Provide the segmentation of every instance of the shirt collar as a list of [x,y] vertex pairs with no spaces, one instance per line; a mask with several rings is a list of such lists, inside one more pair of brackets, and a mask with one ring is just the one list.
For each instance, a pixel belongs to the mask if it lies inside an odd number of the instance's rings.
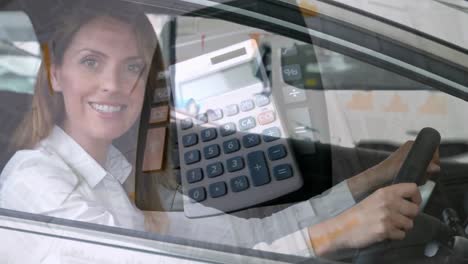
[[42,143],[44,145],[51,148],[77,173],[85,179],[92,189],[109,173],[122,184],[128,177],[132,169],[132,166],[118,149],[111,145],[108,152],[105,169],[81,147],[77,142],[58,126],[54,126],[50,134]]

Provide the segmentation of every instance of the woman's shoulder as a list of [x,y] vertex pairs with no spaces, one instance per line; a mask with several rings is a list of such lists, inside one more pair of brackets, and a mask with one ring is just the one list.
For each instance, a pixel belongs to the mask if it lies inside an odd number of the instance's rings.
[[38,147],[39,148],[32,149],[20,150],[16,152],[8,162],[1,173],[2,177],[5,175],[16,174],[21,174],[25,172],[31,173],[31,171],[36,171],[42,175],[47,175],[56,172],[72,172],[71,168],[54,152],[46,148]]
[[58,202],[63,199],[72,191],[79,182],[77,177],[66,163],[61,160],[59,156],[54,153],[43,148],[38,148],[34,149],[17,151],[5,166],[0,176],[0,187],[1,203],[5,203],[10,199],[20,199],[26,201],[28,198],[33,199],[38,199],[42,197],[49,196]]

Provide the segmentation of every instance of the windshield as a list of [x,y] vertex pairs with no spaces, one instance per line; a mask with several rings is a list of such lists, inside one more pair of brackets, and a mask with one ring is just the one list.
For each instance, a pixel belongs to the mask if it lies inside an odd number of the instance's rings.
[[[14,263],[36,262],[43,259],[64,262],[150,262],[156,260],[178,263],[300,263],[306,261],[326,263],[376,262],[395,263],[462,258],[467,235],[468,163],[468,126],[464,120],[468,97],[468,60],[466,28],[467,13],[439,1],[424,4],[370,2],[350,5],[349,1],[202,1],[151,1],[139,2],[108,0],[97,3],[87,0],[72,3],[47,1],[42,8],[32,3],[19,4],[13,1],[0,12],[0,88],[2,103],[0,205],[1,234],[34,251],[26,257],[13,242],[2,251]],[[429,126],[437,131],[417,136]],[[448,19],[442,24],[428,15]],[[433,13],[433,6],[446,8]]]

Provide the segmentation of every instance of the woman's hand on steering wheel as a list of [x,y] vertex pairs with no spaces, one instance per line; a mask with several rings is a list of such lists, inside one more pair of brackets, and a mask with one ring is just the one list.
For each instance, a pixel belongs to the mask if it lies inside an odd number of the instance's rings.
[[375,192],[359,203],[336,217],[321,223],[313,227],[309,231],[313,247],[317,255],[322,255],[339,249],[348,248],[362,248],[387,239],[394,240],[403,240],[407,232],[413,227],[413,220],[418,213],[421,197],[417,185],[413,183],[402,183],[382,188]]
[[[414,141],[407,141],[387,158],[378,164],[355,176],[348,180],[348,185],[353,196],[356,200],[360,200],[362,198],[378,189],[386,186],[390,184],[397,174],[402,166],[403,163],[409,152],[414,144]],[[424,184],[428,178],[440,171],[439,152],[436,150],[430,163],[429,163],[425,177],[423,180]]]
[[[378,177],[381,185],[386,185],[390,183],[395,177],[400,170],[409,152],[414,145],[414,141],[407,141],[394,152],[386,159],[377,165],[375,166],[380,173],[382,173],[382,177]],[[435,173],[438,173],[440,170],[440,165],[439,152],[437,148],[427,168],[426,175],[422,182],[425,183],[428,178]]]
[[[428,174],[439,171],[439,161],[438,146],[440,142],[440,134],[432,128],[423,128],[414,142],[407,142],[385,160],[372,168],[352,178],[347,182],[354,197],[362,196],[366,192],[373,192],[373,193],[353,207],[333,218],[309,228],[309,233],[312,245],[317,255],[324,255],[330,252],[345,248],[362,248],[386,240],[401,240],[405,238],[407,232],[413,228],[413,220],[418,214],[422,198],[416,183],[424,183]],[[383,188],[379,188],[392,182],[393,185]]]
[[344,223],[350,223],[346,235],[343,237],[341,242],[345,248],[362,248],[375,243],[383,241],[387,239],[394,240],[400,240],[404,239],[406,232],[412,229],[413,225],[413,220],[417,215],[419,211],[419,206],[422,200],[417,185],[413,183],[402,183],[379,189],[361,202],[347,211],[341,216]]

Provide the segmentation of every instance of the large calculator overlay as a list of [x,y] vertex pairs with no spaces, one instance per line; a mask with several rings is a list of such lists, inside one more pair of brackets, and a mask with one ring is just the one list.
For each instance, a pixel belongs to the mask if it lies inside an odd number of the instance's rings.
[[256,41],[248,40],[207,54],[178,63],[172,69],[175,81],[173,96],[177,126],[178,142],[181,167],[181,176],[184,194],[184,211],[187,217],[199,217],[231,212],[256,205],[279,197],[299,189],[303,183],[290,146],[288,142],[288,135],[277,109],[259,53]]

